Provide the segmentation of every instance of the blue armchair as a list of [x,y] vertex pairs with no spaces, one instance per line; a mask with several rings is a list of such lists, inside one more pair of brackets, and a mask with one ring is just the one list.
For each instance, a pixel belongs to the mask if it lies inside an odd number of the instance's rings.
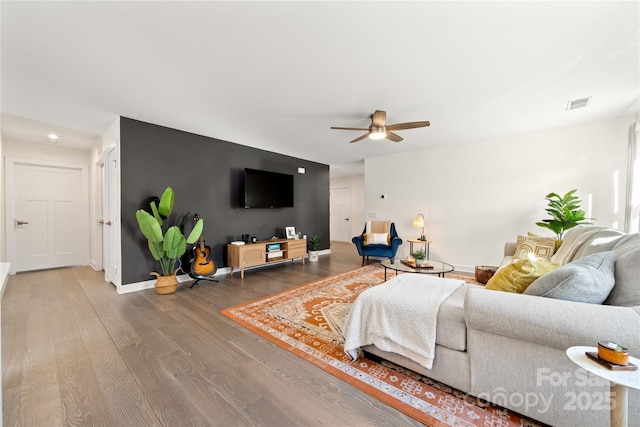
[[390,245],[378,244],[372,244],[364,245],[364,235],[366,231],[366,225],[361,235],[352,238],[352,242],[356,245],[359,255],[362,256],[362,265],[365,265],[365,257],[368,263],[368,256],[382,257],[389,258],[394,257],[399,247],[402,243],[402,239],[397,234],[394,223],[391,223],[389,233],[391,237]]

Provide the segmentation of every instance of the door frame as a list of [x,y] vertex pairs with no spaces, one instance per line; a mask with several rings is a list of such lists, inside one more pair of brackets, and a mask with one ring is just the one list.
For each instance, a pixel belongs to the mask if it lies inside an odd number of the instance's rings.
[[[103,220],[112,222],[108,229],[103,228],[103,265],[103,269],[105,273],[105,281],[113,283],[116,287],[118,293],[121,293],[120,252],[121,243],[120,236],[120,181],[119,150],[117,144],[113,144],[106,147],[101,155],[104,161],[104,176],[102,193],[103,207]],[[106,252],[104,247],[107,246]]]
[[16,274],[15,260],[16,254],[16,247],[15,234],[12,230],[14,226],[14,221],[16,213],[15,208],[16,187],[15,176],[15,165],[29,165],[47,167],[53,167],[77,170],[81,171],[81,211],[80,215],[81,221],[79,233],[81,233],[80,239],[84,248],[77,248],[84,251],[83,264],[88,265],[89,261],[89,250],[90,246],[89,231],[89,189],[87,165],[53,161],[7,156],[5,159],[5,205],[6,209],[5,226],[7,261],[11,263],[10,275]]
[[104,205],[105,173],[105,164],[104,155],[102,152],[94,163],[94,215],[92,219],[94,223],[90,226],[95,230],[92,243],[93,247],[91,265],[94,270],[99,271],[103,270],[103,228],[105,204]]

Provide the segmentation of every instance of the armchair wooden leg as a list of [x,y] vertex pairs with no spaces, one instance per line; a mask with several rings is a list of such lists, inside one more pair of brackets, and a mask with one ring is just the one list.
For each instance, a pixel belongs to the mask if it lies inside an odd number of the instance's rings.
[[365,264],[365,256],[363,256],[362,259],[362,266],[366,265]]

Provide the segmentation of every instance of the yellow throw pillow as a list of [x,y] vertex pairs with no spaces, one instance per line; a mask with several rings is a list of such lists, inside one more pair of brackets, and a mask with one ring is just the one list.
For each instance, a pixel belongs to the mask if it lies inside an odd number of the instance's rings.
[[490,278],[485,287],[486,289],[517,293],[522,293],[530,284],[543,275],[558,268],[558,265],[547,261],[539,260],[519,259],[500,269]]
[[527,259],[531,253],[538,259],[549,261],[555,250],[555,239],[552,237],[539,237],[518,235],[516,249],[514,257],[520,259]]

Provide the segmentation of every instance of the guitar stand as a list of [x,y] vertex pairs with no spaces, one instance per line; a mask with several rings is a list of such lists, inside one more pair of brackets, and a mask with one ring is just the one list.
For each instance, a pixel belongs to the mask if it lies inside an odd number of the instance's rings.
[[211,278],[201,277],[195,277],[191,276],[194,280],[191,286],[189,287],[190,289],[197,285],[200,280],[203,280],[215,282],[219,282],[219,280]]

